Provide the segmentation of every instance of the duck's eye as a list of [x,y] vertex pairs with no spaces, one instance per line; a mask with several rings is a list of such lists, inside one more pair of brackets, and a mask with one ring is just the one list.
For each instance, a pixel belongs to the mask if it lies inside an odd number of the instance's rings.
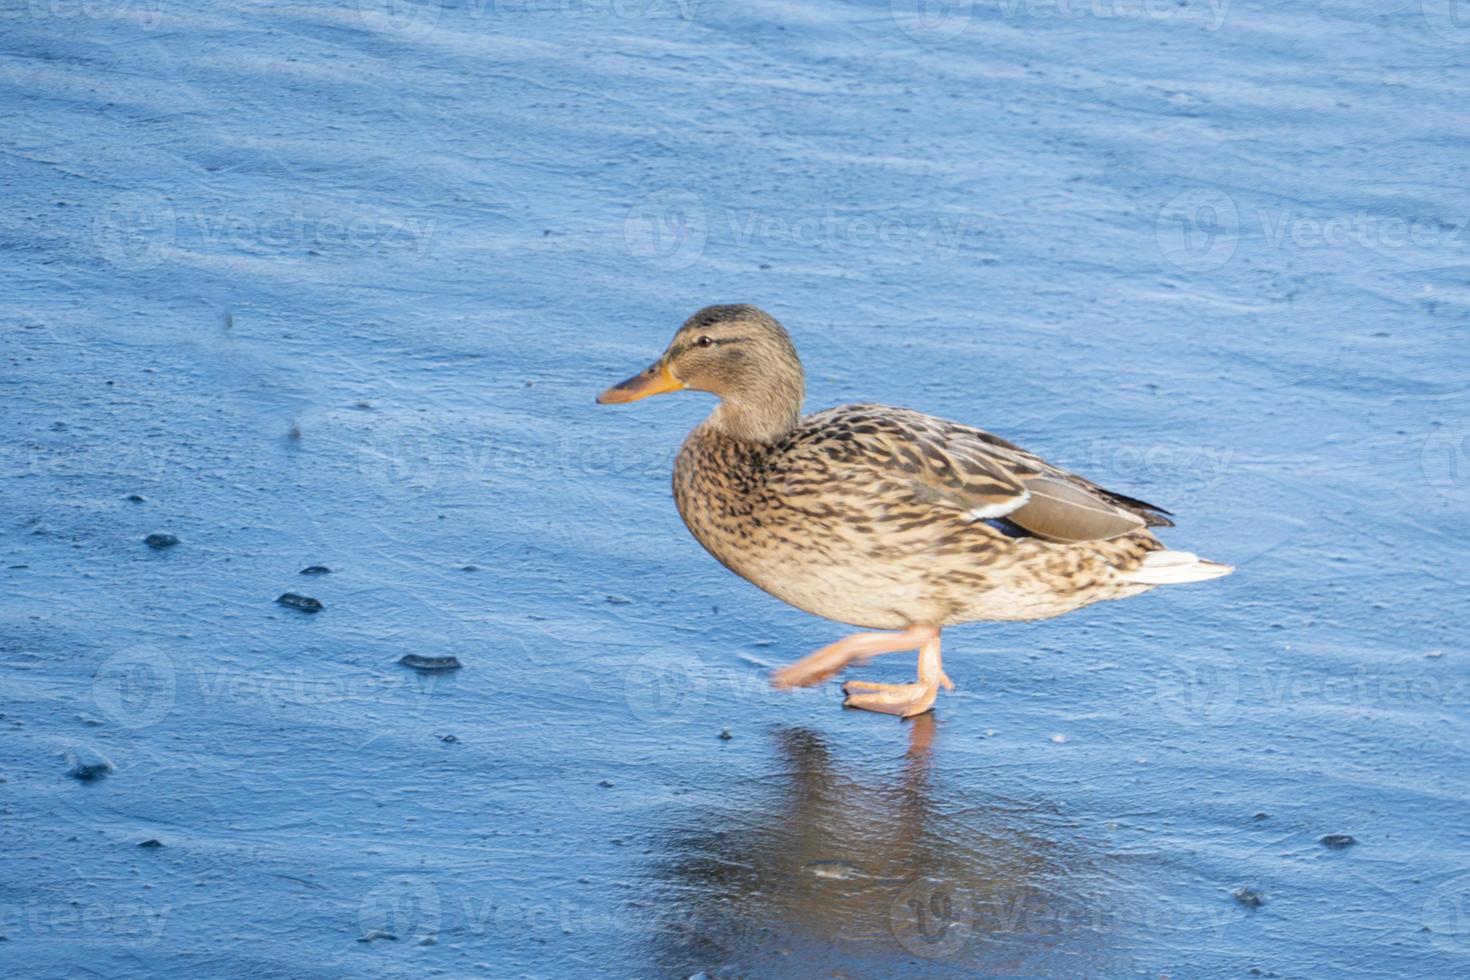
[[697,346],[704,348],[712,346],[713,342],[712,338],[708,336],[700,336],[696,341]]

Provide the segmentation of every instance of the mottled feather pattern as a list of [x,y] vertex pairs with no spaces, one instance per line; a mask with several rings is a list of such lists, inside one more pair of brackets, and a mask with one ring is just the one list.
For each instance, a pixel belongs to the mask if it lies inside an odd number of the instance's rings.
[[[1145,525],[1165,522],[1154,507],[1104,491],[987,432],[911,411],[875,405],[847,405],[807,416],[785,437],[772,444],[738,440],[709,420],[690,433],[674,467],[674,495],[680,512],[694,536],[723,564],[779,598],[812,613],[865,628],[898,629],[918,624],[944,626],[967,621],[1046,618],[1093,602],[1136,594],[1149,587],[1124,578],[1147,553],[1163,548]],[[1001,528],[977,517],[977,511],[1029,506],[1028,479],[1063,481],[1079,502],[1057,504],[1064,524],[1069,513],[1116,514],[1129,532],[1102,540],[1056,541],[1012,526]]]

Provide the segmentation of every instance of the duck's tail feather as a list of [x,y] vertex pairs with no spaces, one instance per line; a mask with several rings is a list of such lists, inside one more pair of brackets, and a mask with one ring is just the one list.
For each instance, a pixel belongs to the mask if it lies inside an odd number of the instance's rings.
[[1137,568],[1125,573],[1123,577],[1130,582],[1153,585],[1179,584],[1207,580],[1227,575],[1234,571],[1234,567],[1201,558],[1191,552],[1168,550],[1160,550],[1147,553]]

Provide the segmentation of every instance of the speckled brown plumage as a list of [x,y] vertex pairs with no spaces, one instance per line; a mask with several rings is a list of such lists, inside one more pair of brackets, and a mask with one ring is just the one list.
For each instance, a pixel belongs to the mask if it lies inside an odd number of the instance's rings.
[[784,601],[813,614],[870,629],[901,629],[918,624],[944,626],[975,620],[1035,619],[1058,615],[1094,601],[1130,596],[1149,588],[1124,578],[1146,553],[1164,547],[1149,531],[1141,529],[1108,540],[1071,543],[1050,541],[972,514],[977,507],[998,507],[1018,497],[1027,476],[1066,477],[1062,472],[984,432],[901,409],[851,404],[805,417],[794,431],[774,444],[742,441],[707,421],[689,434],[674,469],[674,497],[680,513],[697,540],[728,568]]

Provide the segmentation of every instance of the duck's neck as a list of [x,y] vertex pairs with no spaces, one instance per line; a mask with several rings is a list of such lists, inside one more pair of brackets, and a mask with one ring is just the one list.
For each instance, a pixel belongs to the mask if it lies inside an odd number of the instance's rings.
[[763,386],[761,390],[743,392],[725,397],[711,414],[707,422],[710,428],[737,440],[762,444],[771,444],[779,441],[795,429],[800,420],[805,386],[799,378],[787,379],[783,383]]

